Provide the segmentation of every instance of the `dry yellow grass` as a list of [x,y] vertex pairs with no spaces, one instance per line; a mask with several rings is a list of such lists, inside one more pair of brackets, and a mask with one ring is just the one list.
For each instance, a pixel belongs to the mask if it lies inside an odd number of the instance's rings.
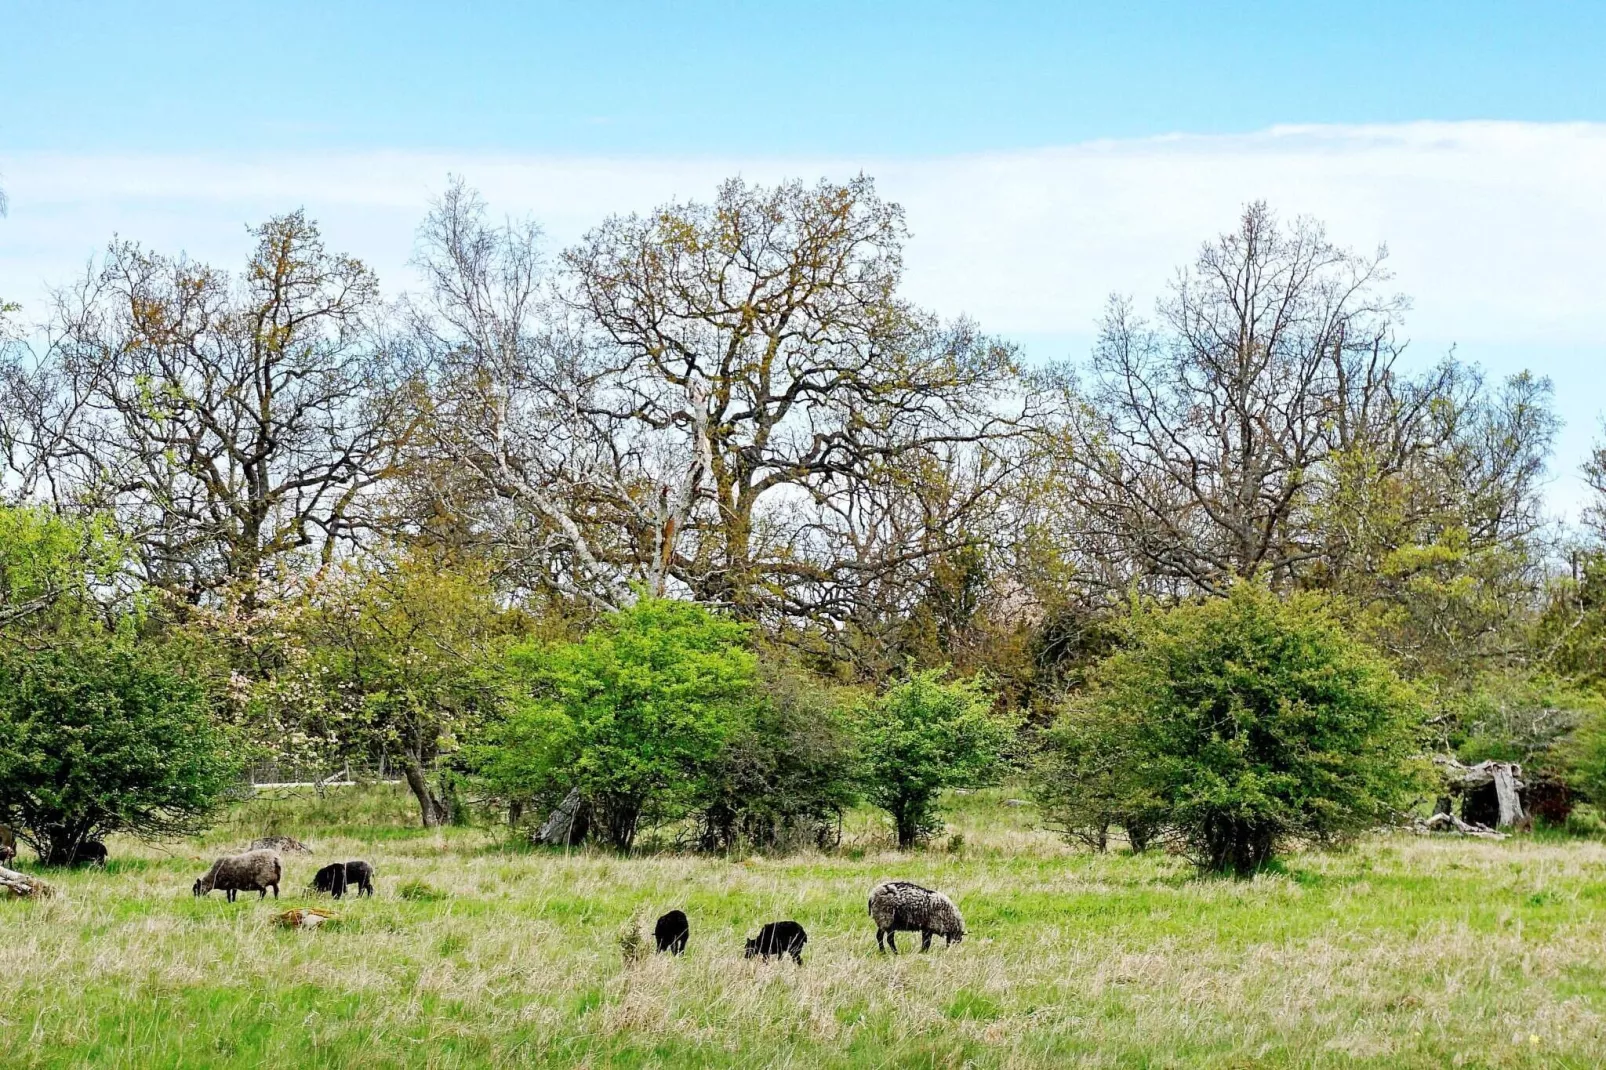
[[[869,816],[860,815],[839,854],[732,860],[651,854],[631,859],[510,849],[488,830],[412,831],[405,798],[382,789],[340,799],[250,803],[204,840],[151,848],[116,842],[110,869],[59,875],[56,900],[0,904],[0,1057],[7,1065],[564,1066],[1606,1066],[1606,846],[1588,841],[1481,843],[1382,836],[1343,856],[1296,855],[1281,872],[1246,882],[1195,879],[1180,859],[1085,854],[1033,829],[1033,814],[992,792],[955,800],[962,848],[896,853]],[[868,888],[889,875],[919,879],[950,892],[963,908],[972,934],[961,946],[880,957],[864,907]],[[281,903],[190,898],[190,884],[212,856],[270,830],[311,841],[315,856],[289,856]],[[340,922],[316,931],[284,931],[274,914],[315,900],[303,889],[320,863],[364,856],[379,869],[377,898],[342,902]],[[693,924],[688,954],[626,963],[617,939],[624,924],[682,907]],[[797,918],[811,933],[803,967],[744,961],[741,942],[765,920]]]

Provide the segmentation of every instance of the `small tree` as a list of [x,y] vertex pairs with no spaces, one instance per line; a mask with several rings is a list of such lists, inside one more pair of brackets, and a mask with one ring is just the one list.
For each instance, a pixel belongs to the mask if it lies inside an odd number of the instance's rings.
[[1033,787],[1041,812],[1066,838],[1103,852],[1107,848],[1109,830],[1113,825],[1124,828],[1133,851],[1143,851],[1162,819],[1154,800],[1145,797],[1135,775],[1138,759],[1132,744],[1136,738],[1131,724],[1108,719],[1104,710],[1095,710],[1083,704],[1070,703],[1043,737],[1043,746],[1034,767]]
[[0,655],[0,809],[19,823],[19,834],[47,864],[68,864],[83,842],[118,831],[148,838],[186,834],[201,829],[239,773],[210,717],[204,690],[194,679],[130,642],[103,636],[92,636],[34,652],[16,647]]
[[311,735],[332,731],[350,749],[386,757],[400,768],[419,805],[422,824],[429,828],[463,817],[446,782],[451,772],[439,769],[432,784],[430,771],[498,713],[508,694],[501,668],[508,634],[517,624],[498,608],[485,568],[441,562],[426,554],[402,552],[336,571],[313,595],[313,609],[299,625],[311,655],[268,683],[273,694],[293,696],[322,686],[326,696],[306,710],[324,722],[307,726]]
[[1123,765],[1111,782],[1115,808],[1157,815],[1203,869],[1247,875],[1261,868],[1292,839],[1331,845],[1377,825],[1413,801],[1423,783],[1415,760],[1421,706],[1383,658],[1345,633],[1322,598],[1302,594],[1283,602],[1262,586],[1243,581],[1224,598],[1168,610],[1140,609],[1133,619],[1130,645],[1098,666],[1090,691],[1073,705],[1058,729],[1060,740],[1081,738],[1082,726],[1094,721],[1109,726],[1101,745]]
[[942,828],[938,796],[945,789],[978,785],[994,771],[1012,734],[1012,724],[992,713],[994,698],[987,681],[981,677],[943,683],[944,668],[915,673],[860,709],[864,787],[869,800],[892,815],[900,847],[909,847],[925,835]]
[[756,656],[747,649],[750,628],[689,603],[644,597],[631,607],[606,616],[583,640],[552,646],[525,646],[513,652],[514,675],[523,683],[527,698],[491,734],[476,767],[504,783],[518,783],[528,790],[556,793],[576,788],[589,803],[607,841],[617,850],[629,851],[644,818],[680,818],[709,793],[708,781],[724,743],[750,721],[756,694]]

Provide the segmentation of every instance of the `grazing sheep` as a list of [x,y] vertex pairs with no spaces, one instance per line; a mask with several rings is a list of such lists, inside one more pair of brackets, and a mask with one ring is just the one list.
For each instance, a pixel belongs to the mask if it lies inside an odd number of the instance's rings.
[[345,875],[347,888],[356,888],[359,896],[366,895],[371,898],[374,894],[373,878],[375,873],[374,868],[369,862],[361,860],[353,860],[345,862]]
[[679,910],[672,910],[659,918],[655,926],[654,934],[658,953],[668,950],[677,955],[684,951],[689,937],[689,924],[686,914]]
[[965,933],[963,918],[955,904],[943,894],[906,881],[888,881],[877,885],[870,894],[868,906],[870,916],[877,926],[878,948],[885,950],[888,946],[897,954],[895,935],[898,931],[920,932],[922,936],[921,951],[928,951],[933,934],[944,936],[948,945],[961,941]]
[[0,843],[0,863],[10,862],[15,858],[16,852],[14,847]]
[[242,854],[218,858],[205,875],[193,884],[193,894],[198,897],[207,895],[214,890],[224,890],[228,901],[234,902],[239,891],[259,890],[260,898],[265,898],[268,888],[272,889],[276,900],[279,896],[279,885],[283,869],[279,856],[271,850],[254,850]]
[[76,846],[71,862],[73,866],[92,865],[105,866],[108,858],[108,850],[102,842],[94,840],[88,840]]
[[0,824],[0,846],[11,848],[14,853],[16,844],[15,832],[12,827],[6,824]]
[[354,888],[359,896],[365,895],[372,897],[374,893],[373,881],[374,869],[367,861],[353,860],[342,863],[332,863],[322,868],[314,875],[313,884],[314,891],[331,894],[335,899],[341,898],[346,891]]
[[330,894],[336,900],[341,899],[347,888],[348,881],[345,863],[336,862],[324,866],[315,873],[313,880],[314,891]]
[[764,924],[756,938],[747,940],[744,952],[745,959],[760,955],[766,962],[773,955],[777,957],[790,954],[798,965],[802,964],[802,950],[808,939],[804,928],[795,921],[788,920]]
[[312,853],[311,848],[300,841],[288,836],[267,836],[253,841],[246,850],[250,851],[267,850],[281,852],[304,853]]

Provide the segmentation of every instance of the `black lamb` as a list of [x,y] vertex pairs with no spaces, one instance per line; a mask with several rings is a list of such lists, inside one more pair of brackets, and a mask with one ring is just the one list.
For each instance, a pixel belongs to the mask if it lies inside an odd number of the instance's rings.
[[796,964],[802,965],[802,950],[808,938],[802,926],[794,921],[787,920],[764,924],[756,937],[747,940],[743,957],[750,958],[760,955],[766,962],[772,955],[777,957],[790,954]]
[[667,950],[676,955],[681,954],[686,948],[689,936],[689,923],[686,914],[679,910],[672,910],[659,918],[655,926],[654,933],[657,951],[662,952]]
[[365,895],[371,898],[374,894],[374,867],[366,861],[360,860],[352,860],[345,863],[345,876],[348,889],[355,888],[359,896]]
[[355,860],[342,863],[336,862],[323,867],[314,874],[313,887],[315,891],[328,894],[339,900],[348,890],[355,889],[358,895],[373,896],[373,867],[365,861]]
[[313,876],[313,887],[316,892],[329,894],[336,900],[341,899],[347,888],[346,864],[337,861],[321,868]]
[[104,844],[96,840],[87,840],[77,845],[72,856],[71,864],[75,866],[90,865],[96,865],[105,866],[108,858],[108,851]]

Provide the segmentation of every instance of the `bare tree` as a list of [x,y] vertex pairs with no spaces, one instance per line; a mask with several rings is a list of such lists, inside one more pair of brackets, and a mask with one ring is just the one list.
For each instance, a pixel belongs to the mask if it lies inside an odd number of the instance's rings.
[[1397,373],[1395,328],[1406,301],[1383,292],[1383,252],[1364,258],[1330,244],[1319,226],[1305,219],[1283,228],[1263,203],[1246,208],[1238,229],[1203,247],[1194,265],[1179,274],[1153,323],[1142,319],[1125,300],[1112,299],[1093,358],[1083,413],[1071,436],[1079,518],[1093,547],[1123,546],[1145,572],[1196,589],[1219,591],[1231,578],[1263,573],[1282,583],[1330,552],[1322,525],[1311,523],[1339,456],[1362,454],[1388,472],[1398,470],[1424,443],[1429,404],[1441,384],[1413,381]]
[[249,604],[258,582],[283,555],[304,550],[332,556],[338,541],[354,534],[361,495],[386,475],[402,438],[396,384],[371,330],[379,293],[373,274],[357,260],[327,251],[315,225],[297,211],[256,228],[257,248],[238,279],[207,266],[155,254],[127,241],[112,244],[103,264],[57,297],[52,341],[36,367],[13,383],[13,396],[21,399],[38,477],[60,505],[109,509],[137,543],[148,580],[192,599],[235,583]]
[[729,181],[712,204],[669,205],[649,217],[612,218],[563,256],[563,272],[544,301],[533,229],[523,225],[489,226],[478,199],[458,185],[439,204],[422,231],[421,259],[432,283],[427,332],[442,448],[481,475],[492,496],[539,519],[526,528],[576,591],[612,604],[628,600],[634,585],[730,604],[747,613],[852,615],[846,592],[940,550],[942,525],[913,536],[881,515],[872,539],[864,504],[870,488],[918,478],[923,470],[967,468],[979,477],[924,520],[953,528],[954,511],[979,510],[1011,461],[1007,443],[1028,425],[1012,351],[963,323],[945,327],[900,299],[902,216],[862,178],[845,185],[755,187]]

